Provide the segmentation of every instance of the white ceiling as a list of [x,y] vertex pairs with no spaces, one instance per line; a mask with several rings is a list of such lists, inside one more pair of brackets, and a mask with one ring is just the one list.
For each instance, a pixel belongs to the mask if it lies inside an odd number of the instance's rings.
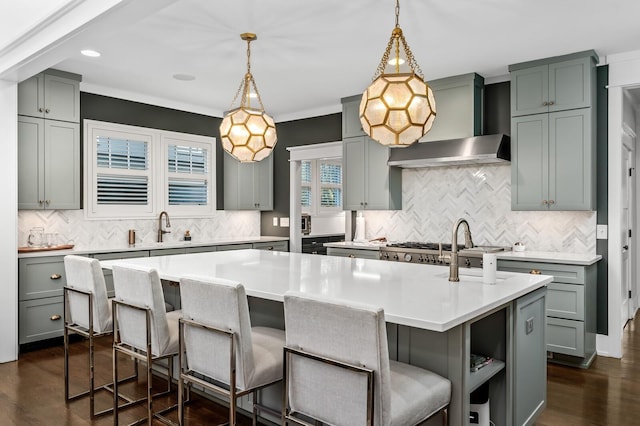
[[[91,59],[77,54],[54,67],[83,75],[83,90],[156,103],[219,116],[228,109],[246,69],[246,44],[238,37],[241,32],[257,32],[258,40],[252,44],[252,70],[266,109],[278,122],[339,111],[340,98],[360,93],[370,83],[394,25],[394,0],[235,0],[231,1],[181,0],[133,25],[120,28],[117,34],[85,46],[102,52],[101,58]],[[506,79],[508,64],[593,49],[603,58],[614,53],[640,50],[640,2],[636,0],[402,0],[400,26],[427,80],[477,71],[489,81]],[[190,74],[197,78],[193,81],[177,81],[173,74]]]

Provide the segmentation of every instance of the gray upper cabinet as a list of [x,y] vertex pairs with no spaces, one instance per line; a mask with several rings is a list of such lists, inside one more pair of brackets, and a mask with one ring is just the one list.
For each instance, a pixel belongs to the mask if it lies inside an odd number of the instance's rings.
[[365,135],[365,133],[362,127],[359,116],[359,109],[362,97],[362,95],[356,95],[345,98],[342,98],[342,135],[343,139],[346,138]]
[[48,70],[18,84],[18,209],[80,209],[80,131],[79,127],[80,113],[79,75],[53,70]]
[[388,166],[389,148],[385,147],[365,136],[347,138],[343,140],[343,204],[345,210],[397,210],[402,208],[402,178],[401,169]]
[[437,115],[431,130],[418,141],[422,142],[435,141],[468,137],[482,134],[482,124],[483,120],[482,113],[484,90],[484,78],[475,73],[461,75],[435,80],[428,82],[434,94]]
[[268,211],[273,210],[273,154],[258,162],[248,163],[241,163],[230,155],[225,152],[224,157],[224,210],[253,210]]
[[18,115],[79,123],[80,119],[79,83],[81,79],[79,75],[55,70],[48,70],[26,80],[18,85]]
[[595,114],[595,66],[597,59],[593,50],[558,58],[511,66],[511,96],[512,120],[511,124],[512,210],[594,210],[596,201]]
[[591,107],[594,102],[595,90],[595,65],[598,61],[594,51],[587,51],[548,60],[536,61],[513,65],[509,67],[511,74],[511,100],[512,116],[517,116]]
[[42,119],[23,116],[18,116],[18,209],[80,209],[80,147],[79,124],[60,121]]

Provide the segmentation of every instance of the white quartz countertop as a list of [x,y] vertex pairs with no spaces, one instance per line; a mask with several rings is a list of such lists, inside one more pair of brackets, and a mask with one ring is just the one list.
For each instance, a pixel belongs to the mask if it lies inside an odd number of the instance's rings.
[[365,241],[365,242],[343,241],[345,242],[330,242],[322,244],[326,247],[343,248],[350,249],[373,250],[379,250],[380,247],[384,247],[386,244],[386,242],[371,242]]
[[[518,252],[508,251],[496,252],[498,259],[527,261],[532,262],[542,262],[563,264],[590,265],[597,262],[602,259],[602,255],[590,254],[580,254],[564,252],[553,252],[531,251]],[[372,250],[378,250],[386,245],[386,243],[365,242],[355,242],[340,242],[324,243],[324,246],[349,249]]]
[[532,251],[516,252],[511,251],[507,252],[501,252],[497,253],[497,258],[504,260],[515,260],[531,262],[539,262],[565,264],[583,265],[587,266],[595,263],[602,259],[602,255],[590,254],[581,254],[558,252],[542,252]]
[[497,284],[482,284],[482,269],[460,269],[460,283],[448,282],[449,268],[443,266],[388,262],[374,260],[295,253],[254,250],[232,251],[190,254],[104,261],[100,262],[104,268],[110,269],[115,265],[155,268],[163,279],[178,281],[185,275],[225,278],[242,282],[248,295],[269,300],[282,301],[285,293],[290,290],[383,307],[388,322],[441,332],[446,331],[516,299],[541,287],[552,281],[552,276],[497,272]]
[[289,237],[258,236],[253,237],[226,237],[201,241],[168,241],[161,243],[157,243],[153,242],[149,243],[139,243],[134,246],[125,245],[127,244],[106,246],[74,248],[70,250],[57,250],[41,251],[30,253],[18,253],[19,258],[32,257],[63,256],[69,254],[74,254],[78,255],[104,253],[125,252],[182,248],[237,244],[263,242],[289,241]]

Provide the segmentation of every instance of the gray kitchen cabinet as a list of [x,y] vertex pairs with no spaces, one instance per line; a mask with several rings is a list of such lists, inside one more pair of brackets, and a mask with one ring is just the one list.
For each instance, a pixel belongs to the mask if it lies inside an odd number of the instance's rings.
[[555,280],[547,286],[546,305],[546,349],[549,353],[548,360],[568,365],[586,368],[590,365],[595,356],[596,320],[596,301],[597,271],[596,264],[586,266],[504,260],[498,260],[498,270],[523,273],[540,273],[553,276]]
[[365,135],[359,116],[359,111],[362,95],[355,95],[341,99],[342,105],[342,138],[361,136]]
[[331,247],[327,247],[327,256],[338,256],[343,257],[358,258],[379,260],[379,250],[358,249],[352,248]]
[[515,323],[513,370],[514,403],[513,412],[515,425],[534,425],[533,419],[536,419],[546,406],[546,375],[541,375],[540,371],[546,371],[545,330],[545,289],[542,288],[515,301],[514,319]]
[[187,254],[188,253],[199,253],[212,252],[217,251],[217,250],[216,246],[200,246],[198,247],[188,247],[185,249]]
[[580,53],[510,66],[511,76],[511,124],[512,210],[594,210],[596,201],[596,170],[595,65],[598,58],[592,50]]
[[483,118],[482,114],[484,97],[484,78],[475,73],[460,75],[427,82],[433,91],[436,105],[436,118],[430,131],[419,140],[420,142],[437,141],[458,138],[464,138],[482,134]]
[[81,76],[66,72],[49,69],[22,82],[18,86],[18,114],[26,116],[79,123],[80,119],[80,95],[79,84]]
[[80,145],[79,124],[21,116],[18,116],[18,209],[80,209]]
[[390,149],[365,136],[361,136],[343,139],[343,205],[345,210],[398,210],[402,208],[402,173],[400,168],[387,166]]
[[18,329],[19,333],[18,338],[20,344],[28,343],[55,337],[62,336],[64,324],[63,288],[66,284],[63,256],[52,256],[50,257],[29,258],[19,259],[18,266],[18,300],[19,314]]
[[288,241],[275,241],[273,242],[256,242],[252,244],[252,248],[255,249],[271,251],[275,251],[288,252],[289,250],[288,245]]
[[[179,283],[177,282],[165,280],[161,280],[165,302],[171,305],[176,310],[181,309],[181,299]],[[178,255],[187,253],[185,248],[167,248],[163,249],[149,250],[149,257],[159,256]]]
[[511,75],[511,100],[512,116],[517,116],[583,108],[594,106],[595,88],[595,66],[598,61],[597,56],[593,50],[560,57],[512,65],[509,68]]
[[237,160],[225,152],[224,155],[224,210],[251,210],[268,211],[273,210],[273,154],[258,162],[248,163],[243,163]]
[[595,187],[596,172],[595,150],[592,108],[581,109],[542,114],[512,117],[512,210],[594,210],[596,200]]
[[217,250],[215,251],[228,251],[235,250],[252,249],[253,247],[252,243],[242,243],[240,244],[234,244],[220,245],[216,246]]

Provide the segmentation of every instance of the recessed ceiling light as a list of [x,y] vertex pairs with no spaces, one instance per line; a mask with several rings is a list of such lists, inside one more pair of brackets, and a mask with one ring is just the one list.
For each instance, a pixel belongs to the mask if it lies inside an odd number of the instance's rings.
[[89,57],[99,57],[102,55],[98,52],[93,50],[88,49],[84,49],[86,50],[82,50],[81,53],[82,54]]
[[195,80],[195,76],[187,74],[174,74],[173,77],[174,79],[182,81],[191,81]]

